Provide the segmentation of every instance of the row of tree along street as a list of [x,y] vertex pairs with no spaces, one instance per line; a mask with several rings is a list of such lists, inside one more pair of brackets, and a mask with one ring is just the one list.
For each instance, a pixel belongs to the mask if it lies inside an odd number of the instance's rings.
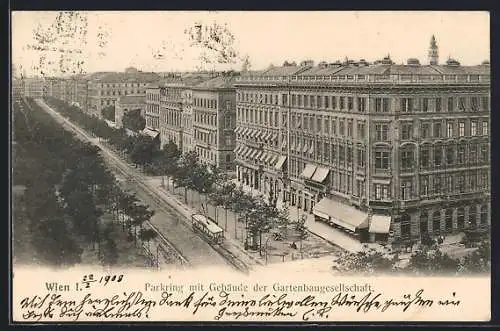
[[[287,210],[280,211],[276,206],[276,200],[271,197],[254,197],[235,185],[226,174],[211,166],[200,162],[195,151],[181,154],[174,143],[170,141],[160,150],[159,141],[144,135],[130,133],[134,125],[129,125],[129,130],[112,128],[103,121],[61,101],[54,99],[50,99],[46,101],[64,115],[94,135],[103,139],[137,166],[142,167],[147,174],[171,178],[175,188],[184,188],[184,200],[188,205],[187,191],[191,190],[207,197],[207,201],[214,206],[221,206],[225,211],[232,210],[237,216],[238,221],[244,222],[247,234],[246,243],[249,248],[262,250],[262,234],[277,226],[288,226],[289,219]],[[434,272],[447,271],[462,272],[489,270],[491,259],[489,253],[489,238],[485,238],[480,241],[479,248],[473,253],[459,260],[455,260],[442,253],[437,246],[430,243],[424,243],[422,249],[412,254],[404,270],[415,272]],[[362,252],[360,253],[346,253],[336,262],[340,269],[346,271],[378,271],[399,270],[403,268],[397,255],[391,259],[381,253],[373,252]],[[304,233],[308,232],[303,223],[298,222],[295,228]],[[126,122],[131,123],[142,123],[135,119]],[[216,223],[219,216],[215,213]],[[135,130],[142,128],[135,125]]]
[[[190,190],[207,197],[207,203],[224,208],[226,219],[228,209],[234,212],[237,216],[238,221],[245,222],[247,233],[246,245],[253,249],[262,249],[262,234],[275,226],[288,225],[288,210],[281,211],[277,208],[275,200],[262,197],[255,197],[245,192],[234,184],[228,176],[217,168],[201,162],[194,151],[183,154],[179,151],[175,143],[171,141],[166,144],[160,149],[158,140],[142,134],[130,134],[133,129],[141,129],[141,127],[115,128],[108,126],[105,121],[84,112],[79,108],[53,98],[47,98],[46,102],[64,116],[68,118],[93,135],[103,139],[116,150],[126,156],[134,164],[141,167],[147,173],[151,175],[162,176],[163,182],[165,177],[172,180],[175,188],[183,188],[185,204],[189,204],[187,192]],[[306,232],[305,228],[301,227],[302,231]],[[216,223],[219,218],[216,214]],[[138,121],[127,121],[134,123]]]
[[[86,251],[90,251],[97,255],[103,265],[114,265],[119,261],[118,239],[112,234],[120,229],[118,219],[122,222],[122,229],[129,234],[129,241],[137,241],[137,237],[149,242],[156,233],[144,225],[154,214],[148,207],[140,203],[135,196],[121,190],[114,176],[106,167],[97,147],[79,140],[63,128],[31,99],[13,105],[13,139],[15,143],[15,156],[13,160],[13,185],[24,187],[24,193],[13,209],[14,239],[14,253],[29,249],[31,256],[29,263],[36,261],[42,264],[61,266],[72,265],[82,262],[82,254]],[[103,215],[114,215],[111,221]],[[15,229],[26,229],[22,233]]]
[[371,250],[354,253],[344,253],[337,258],[334,263],[334,268],[343,273],[352,273],[356,274],[365,273],[377,273],[408,272],[413,274],[432,275],[451,275],[477,273],[490,273],[491,269],[491,244],[489,239],[485,238],[478,243],[475,243],[476,249],[461,258],[454,259],[442,252],[437,244],[425,245],[421,245],[420,249],[410,255],[406,260],[402,260],[398,254],[389,257],[380,252]]

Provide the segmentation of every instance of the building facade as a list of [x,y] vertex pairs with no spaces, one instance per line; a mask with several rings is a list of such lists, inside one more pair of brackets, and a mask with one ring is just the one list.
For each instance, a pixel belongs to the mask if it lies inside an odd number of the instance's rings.
[[101,111],[104,107],[115,105],[116,101],[122,96],[137,95],[146,95],[146,84],[159,81],[159,76],[154,73],[141,72],[129,67],[125,72],[108,72],[94,73],[89,77],[88,86],[88,110],[96,115],[101,116]]
[[395,65],[387,58],[375,65],[369,65],[365,62],[316,66],[309,65],[272,68],[259,74],[242,76],[237,83],[237,140],[236,155],[238,180],[244,184],[314,214],[316,218],[359,236],[361,240],[418,239],[424,234],[435,235],[451,233],[490,225],[490,133],[490,65],[465,67],[450,59],[445,65],[422,65],[411,59],[408,65]]
[[128,96],[123,96],[118,99],[115,105],[115,125],[119,128],[123,127],[123,122],[122,120],[124,115],[129,111],[139,109],[141,110],[141,114],[143,117],[145,112],[146,106],[146,95],[126,95]]
[[42,78],[25,78],[23,79],[24,87],[24,96],[34,98],[42,98],[45,94],[45,80]]
[[192,87],[193,109],[193,141],[194,149],[198,154],[202,162],[216,166],[222,170],[230,172],[235,171],[235,164],[234,151],[236,143],[235,135],[236,121],[236,100],[233,76],[226,77],[219,76]]

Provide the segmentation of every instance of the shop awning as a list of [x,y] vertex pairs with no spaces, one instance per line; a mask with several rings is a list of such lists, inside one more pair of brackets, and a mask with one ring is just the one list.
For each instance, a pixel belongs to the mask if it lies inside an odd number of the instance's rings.
[[382,215],[372,215],[372,216],[369,228],[369,232],[372,233],[380,233],[385,234],[389,233],[390,226],[391,222],[391,218],[390,216]]
[[278,157],[273,155],[269,162],[270,167],[271,166],[276,164],[278,160]]
[[235,130],[235,133],[238,134],[240,133],[241,127],[237,127]]
[[248,157],[253,150],[254,149],[248,148],[243,155],[244,157]]
[[250,158],[255,158],[259,151],[255,149],[254,149],[250,155]]
[[141,133],[150,137],[154,139],[160,134],[159,132],[148,128],[144,128]]
[[[368,228],[368,215],[365,213],[353,207],[327,198],[324,198],[313,207],[313,214],[320,217],[325,218],[336,224],[354,232],[358,229]],[[328,215],[328,218],[324,217]]]
[[286,140],[284,138],[281,145],[282,150],[283,148],[284,150],[287,146]]
[[302,148],[301,142],[299,141],[296,146],[296,147],[295,151],[299,153],[301,152]]
[[311,179],[317,167],[311,164],[306,164],[306,165],[300,176],[304,178]]
[[258,151],[258,152],[255,156],[256,159],[260,160],[260,157],[265,153],[262,151]]
[[261,131],[259,131],[256,129],[254,129],[251,135],[252,138],[257,138],[260,132]]
[[272,140],[277,140],[278,138],[278,134],[274,133],[272,133]]
[[280,156],[278,159],[278,161],[275,166],[276,171],[277,170],[281,170],[286,160],[286,156]]
[[306,153],[308,151],[309,147],[307,144],[304,144],[302,151],[304,153]]
[[247,134],[249,130],[249,128],[244,128],[242,132],[242,135],[247,135]]
[[315,172],[312,178],[312,180],[316,182],[321,183],[326,179],[329,173],[329,168],[318,167]]
[[258,157],[259,159],[259,161],[264,162],[267,157],[267,153],[266,152],[262,152],[262,154]]
[[242,148],[241,144],[239,147],[238,145],[234,151],[235,154],[239,154],[239,153]]
[[290,148],[291,151],[295,151],[296,147],[295,143],[292,141]]

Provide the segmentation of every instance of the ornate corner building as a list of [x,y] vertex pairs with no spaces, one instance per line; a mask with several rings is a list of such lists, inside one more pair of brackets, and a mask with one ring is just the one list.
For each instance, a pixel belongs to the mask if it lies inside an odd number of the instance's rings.
[[449,58],[444,65],[439,65],[436,39],[432,37],[429,53],[429,65],[421,65],[417,59],[409,59],[406,65],[394,65],[389,56],[370,65],[365,61],[312,65],[306,62],[299,66],[272,67],[262,72],[249,72],[236,79],[237,118],[236,123],[236,173],[240,183],[313,214],[317,220],[349,232],[363,241],[377,241],[419,239],[423,235],[441,235],[490,226],[490,63],[473,66],[463,66],[457,61]]

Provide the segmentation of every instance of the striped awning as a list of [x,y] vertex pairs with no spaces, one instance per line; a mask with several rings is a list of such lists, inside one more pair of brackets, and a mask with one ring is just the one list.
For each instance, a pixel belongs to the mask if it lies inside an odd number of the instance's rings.
[[272,166],[276,164],[278,160],[278,157],[273,155],[269,162],[269,165]]
[[255,158],[259,151],[260,150],[254,149],[250,155],[250,158]]
[[264,162],[267,157],[268,154],[266,152],[262,151],[262,155],[261,153],[258,157],[259,161]]
[[276,164],[275,165],[275,169],[277,170],[281,170],[286,160],[286,156],[280,156]]
[[248,148],[244,153],[243,155],[244,157],[248,157],[253,150],[254,149]]
[[270,154],[268,153],[265,160],[266,163],[269,163],[272,158],[272,154]]
[[235,154],[239,154],[239,152],[241,149],[241,145],[240,145],[236,147],[234,151]]
[[326,179],[328,175],[330,170],[328,168],[318,167],[315,172],[313,176],[312,175],[312,180],[316,182],[321,183]]
[[237,134],[240,134],[243,129],[243,127],[238,127],[235,129],[235,133]]
[[316,170],[316,166],[315,166],[311,164],[306,164],[306,165],[300,176],[304,178],[311,179],[311,178]]

